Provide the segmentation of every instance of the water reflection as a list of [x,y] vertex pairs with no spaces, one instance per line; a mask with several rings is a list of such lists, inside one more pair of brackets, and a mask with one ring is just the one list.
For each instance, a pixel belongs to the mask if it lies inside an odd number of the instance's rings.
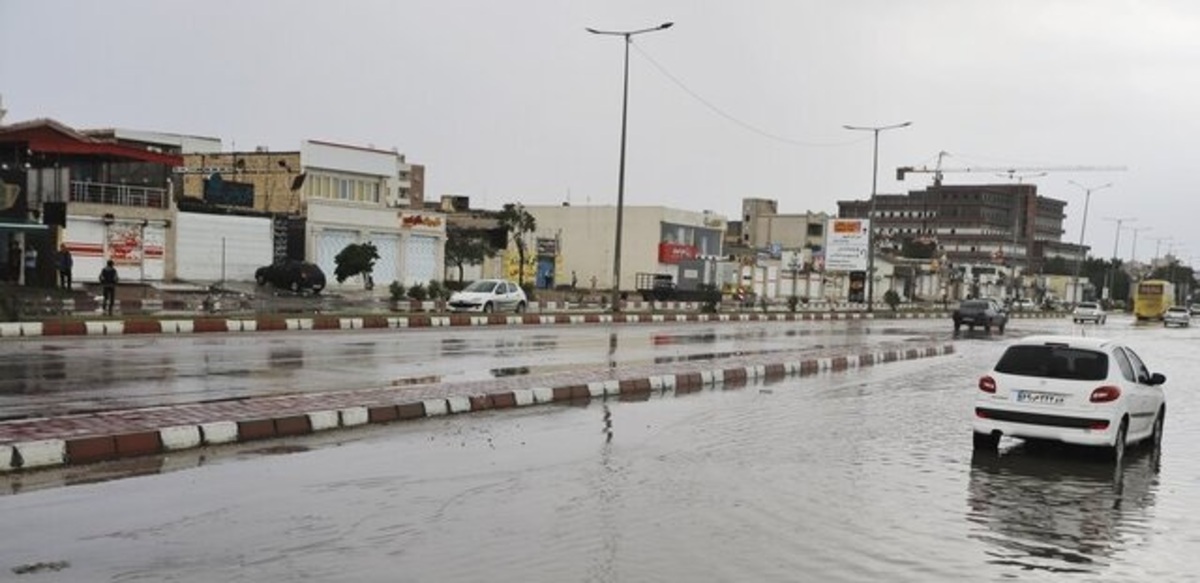
[[968,491],[968,520],[987,529],[975,529],[974,538],[988,543],[988,563],[1031,571],[1095,573],[1103,570],[1135,535],[1148,529],[1148,510],[1154,504],[1158,481],[1159,452],[1139,451],[1127,457],[1123,468],[1096,461],[1073,459],[1063,455],[1064,451],[1035,451],[1021,446],[1002,455],[976,454],[972,459]]

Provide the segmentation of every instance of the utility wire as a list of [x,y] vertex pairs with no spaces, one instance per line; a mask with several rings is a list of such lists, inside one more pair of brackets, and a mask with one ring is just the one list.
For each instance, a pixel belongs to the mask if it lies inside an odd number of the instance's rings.
[[751,132],[771,140],[795,146],[808,147],[842,147],[860,143],[871,139],[871,135],[842,141],[822,142],[799,140],[779,135],[763,130],[736,117],[724,111],[694,91],[655,60],[635,43],[630,42],[637,52],[665,77],[694,99],[719,116]]

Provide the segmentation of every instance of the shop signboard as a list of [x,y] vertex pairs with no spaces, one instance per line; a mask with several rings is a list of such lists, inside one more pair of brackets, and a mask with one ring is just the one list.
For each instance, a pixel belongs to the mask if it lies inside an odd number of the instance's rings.
[[827,271],[866,271],[868,262],[869,228],[869,219],[830,219],[826,233],[826,242],[824,248],[824,266]]

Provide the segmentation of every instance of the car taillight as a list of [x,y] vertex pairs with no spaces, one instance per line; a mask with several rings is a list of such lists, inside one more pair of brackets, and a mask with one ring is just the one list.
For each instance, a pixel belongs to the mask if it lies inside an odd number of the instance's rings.
[[1109,425],[1109,422],[1105,420],[1098,420],[1092,422],[1088,427],[1090,430],[1103,431],[1107,429]]
[[996,393],[996,384],[993,378],[985,375],[980,378],[978,385],[979,390],[989,393]]
[[1117,400],[1121,394],[1120,388],[1113,386],[1102,386],[1093,390],[1089,398],[1090,402],[1097,403],[1111,402]]

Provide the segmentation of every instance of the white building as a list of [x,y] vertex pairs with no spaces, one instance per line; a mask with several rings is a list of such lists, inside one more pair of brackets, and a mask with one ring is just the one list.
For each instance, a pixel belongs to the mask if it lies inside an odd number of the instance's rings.
[[330,290],[342,287],[362,287],[363,282],[349,280],[339,285],[334,277],[336,255],[349,244],[372,242],[380,254],[372,277],[379,284],[385,286],[395,280],[407,286],[441,279],[446,233],[445,217],[439,213],[407,209],[411,167],[398,152],[311,140],[302,143],[300,157],[304,175],[304,213],[307,218],[306,235],[306,256],[326,272]]
[[[537,227],[529,246],[531,258],[527,258],[527,267],[534,270],[535,278],[525,277],[540,287],[547,287],[547,281],[553,285],[570,285],[573,272],[580,289],[600,289],[612,289],[616,224],[616,208],[612,206],[564,206],[529,206],[524,209],[535,217]],[[624,206],[620,290],[635,290],[637,273],[668,273],[674,275],[681,260],[705,256],[721,255],[726,218],[708,211],[698,212],[655,206]]]

